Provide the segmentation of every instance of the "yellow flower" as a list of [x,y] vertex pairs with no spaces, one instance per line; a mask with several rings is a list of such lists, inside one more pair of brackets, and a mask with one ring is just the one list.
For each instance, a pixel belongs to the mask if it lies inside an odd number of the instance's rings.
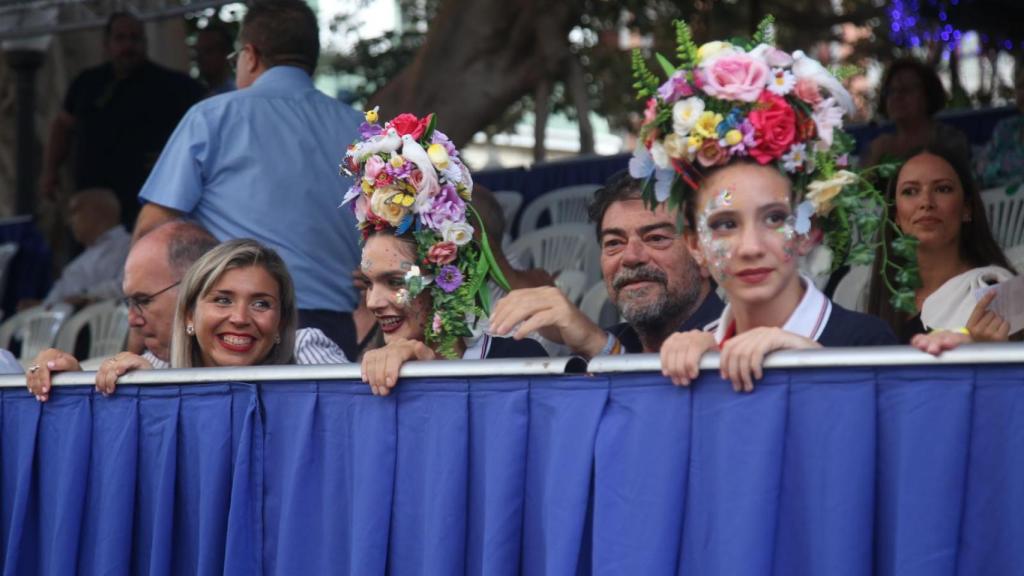
[[704,111],[698,120],[694,130],[699,136],[706,138],[717,138],[717,125],[723,121],[723,115],[708,111]]
[[703,143],[703,138],[695,135],[691,135],[686,139],[687,155],[688,159],[692,159],[697,152],[701,147]]
[[374,108],[370,110],[365,113],[365,119],[367,123],[373,124],[378,121],[378,114],[379,106],[375,106]]
[[390,158],[389,162],[390,162],[391,166],[395,168],[399,168],[404,165],[405,161],[401,155],[397,154],[393,154]]
[[736,52],[737,50],[734,46],[727,42],[719,41],[714,41],[703,44],[698,48],[697,57],[698,63],[702,63],[709,59],[713,58],[717,56],[729,53]]
[[434,143],[428,146],[427,151],[428,156],[433,165],[437,167],[438,169],[443,170],[449,166],[449,156],[444,146],[438,143]]
[[373,187],[371,183],[363,179],[361,182],[362,192],[368,196],[372,193]]
[[805,198],[813,204],[816,213],[823,216],[829,214],[833,207],[831,202],[842,190],[846,186],[855,183],[858,178],[856,174],[845,170],[840,170],[833,175],[830,179],[811,182],[807,187]]
[[400,190],[393,188],[385,188],[377,191],[371,199],[371,209],[373,213],[387,221],[392,226],[397,227],[408,213],[409,211],[402,203],[404,197],[409,196]]
[[739,143],[744,139],[742,134],[739,130],[733,129],[726,132],[725,138],[726,144],[730,146],[734,146]]

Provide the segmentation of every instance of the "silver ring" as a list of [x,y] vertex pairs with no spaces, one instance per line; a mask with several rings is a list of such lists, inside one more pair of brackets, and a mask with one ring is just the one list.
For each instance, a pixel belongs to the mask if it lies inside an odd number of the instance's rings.
[[35,374],[40,369],[40,365],[38,364],[33,364],[29,369],[29,373],[31,374]]

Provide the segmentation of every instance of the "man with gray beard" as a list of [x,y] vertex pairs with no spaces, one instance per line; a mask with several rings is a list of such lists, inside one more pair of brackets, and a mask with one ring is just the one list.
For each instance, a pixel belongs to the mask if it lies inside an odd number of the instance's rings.
[[512,291],[496,305],[491,317],[491,333],[522,338],[534,331],[551,340],[564,343],[574,352],[588,358],[604,354],[658,352],[665,339],[674,332],[701,329],[720,317],[724,305],[715,293],[707,273],[692,258],[681,233],[677,230],[678,212],[660,205],[653,211],[644,205],[641,195],[641,183],[623,173],[612,177],[604,187],[596,192],[589,214],[596,227],[601,249],[601,268],[610,299],[626,321],[603,330],[569,302],[557,288],[545,287]]

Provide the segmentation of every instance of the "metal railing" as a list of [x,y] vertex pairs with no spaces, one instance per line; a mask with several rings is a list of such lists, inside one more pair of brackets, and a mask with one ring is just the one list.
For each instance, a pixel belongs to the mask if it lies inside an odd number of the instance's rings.
[[[965,345],[936,357],[906,346],[843,348],[775,352],[765,360],[764,368],[829,368],[999,364],[1024,363],[1024,344],[1018,343]],[[587,363],[581,359],[569,357],[489,360],[446,360],[405,363],[400,372],[401,378],[468,378],[557,375],[588,373],[597,374],[632,372],[657,372],[661,370],[659,356],[652,353],[598,357]],[[193,384],[223,382],[260,382],[314,380],[351,380],[360,378],[359,364],[313,366],[304,365],[148,370],[129,373],[119,379],[119,383],[128,385]],[[53,380],[53,386],[88,385],[94,384],[95,372],[70,372],[56,375]],[[0,388],[25,386],[25,376],[21,375],[0,376]],[[710,353],[703,356],[700,366],[702,370],[718,370],[718,353]]]

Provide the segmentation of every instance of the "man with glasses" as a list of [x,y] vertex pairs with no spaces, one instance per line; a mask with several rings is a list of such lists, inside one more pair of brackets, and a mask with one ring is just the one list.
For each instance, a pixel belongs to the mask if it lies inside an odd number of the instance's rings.
[[355,357],[356,344],[351,313],[358,301],[349,273],[359,265],[358,237],[351,212],[336,209],[349,182],[338,175],[338,157],[357,136],[362,114],[315,89],[311,77],[320,54],[317,19],[307,4],[299,0],[266,0],[250,4],[239,37],[239,51],[230,58],[235,61],[237,91],[212,97],[194,106],[185,116],[168,143],[139,196],[146,201],[136,224],[136,238],[161,222],[188,214],[220,239],[252,238],[276,250],[284,259],[295,281],[300,327],[319,328],[351,357]]
[[[164,368],[169,366],[172,329],[178,287],[186,272],[196,260],[219,243],[206,229],[192,223],[175,221],[163,224],[138,240],[129,252],[124,269],[123,290],[129,310],[129,350],[142,350],[142,356],[155,367]],[[31,379],[37,380],[44,391],[36,396],[42,401],[48,398],[50,373],[81,370],[78,360],[70,353],[51,348],[38,354],[28,371]]]

